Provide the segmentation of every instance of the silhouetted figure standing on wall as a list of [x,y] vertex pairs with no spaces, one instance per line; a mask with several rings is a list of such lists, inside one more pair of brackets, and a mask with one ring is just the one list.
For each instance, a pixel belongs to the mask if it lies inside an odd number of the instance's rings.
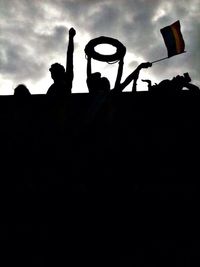
[[[125,54],[126,53],[126,49],[124,45],[116,39],[109,37],[104,36],[100,36],[100,37],[90,40],[86,46],[85,47],[85,52],[87,56],[88,61],[87,64],[87,82],[89,93],[105,92],[109,92],[110,90],[110,84],[109,80],[105,77],[101,77],[101,75],[99,72],[93,73],[92,74],[91,61],[92,58],[98,61],[106,62],[109,63],[118,61],[122,62]],[[117,52],[111,55],[103,55],[99,53],[95,50],[95,47],[100,44],[109,44],[115,47]],[[116,83],[120,82],[123,69],[118,70],[117,78],[116,79]],[[119,64],[119,68],[121,67],[123,68],[123,64]]]
[[188,73],[184,73],[184,75],[182,76],[178,75],[172,78],[171,80],[167,79],[164,80],[157,84],[152,85],[152,84],[151,80],[142,80],[143,82],[147,82],[148,86],[148,90],[153,93],[162,94],[175,94],[180,92],[185,88],[192,93],[196,93],[198,94],[200,93],[200,89],[195,85],[191,83],[191,79]]
[[[85,48],[85,52],[87,56],[87,84],[89,93],[106,92],[110,92],[110,84],[109,80],[105,77],[101,77],[101,74],[98,72],[92,73],[91,63],[91,59],[93,58],[99,61],[108,62],[114,62],[118,61],[119,65],[116,79],[114,87],[112,90],[114,92],[121,92],[129,83],[133,81],[133,91],[136,91],[137,80],[141,69],[149,67],[153,65],[149,62],[140,64],[125,80],[125,81],[121,83],[121,80],[123,72],[124,58],[126,51],[126,47],[122,43],[115,39],[108,37],[102,36],[92,40],[87,44]],[[116,53],[112,55],[102,55],[95,51],[95,46],[104,43],[110,44],[116,48]]]
[[108,92],[111,90],[115,92],[122,92],[125,88],[127,86],[133,81],[133,91],[136,91],[136,83],[141,69],[151,67],[152,65],[150,62],[142,63],[127,77],[123,83],[119,83],[122,75],[123,66],[122,68],[123,63],[121,60],[119,63],[119,67],[117,77],[114,88],[110,90],[110,84],[109,80],[105,77],[101,77],[101,75],[99,72],[91,73],[91,57],[88,57],[87,72],[87,84],[89,92],[90,93],[104,92]]
[[105,93],[110,91],[110,84],[109,80],[105,77],[101,77],[101,73],[99,72],[92,73],[91,66],[91,58],[92,57],[88,56],[87,71],[87,80],[86,80],[89,92],[90,93],[95,93],[95,94],[99,92],[103,92]]
[[63,66],[61,64],[57,63],[52,64],[50,69],[48,70],[51,72],[51,76],[54,81],[54,82],[50,87],[47,92],[47,95],[54,96],[61,96],[70,95],[71,93],[73,80],[74,76],[73,67],[73,62],[74,42],[74,37],[76,33],[75,29],[71,28],[69,31],[69,41],[67,53],[66,72]]
[[184,73],[184,75],[182,76],[178,75],[172,78],[171,82],[176,89],[177,91],[181,91],[184,88],[188,89],[190,92],[194,93],[198,93],[200,92],[199,88],[195,85],[191,83],[190,84],[191,80],[191,79],[188,73]]
[[[121,83],[122,73],[123,75],[124,56],[126,52],[126,47],[116,39],[111,38],[102,36],[92,40],[87,44],[85,48],[85,52],[87,56],[87,84],[89,93],[93,95],[92,102],[85,117],[87,118],[84,121],[87,125],[94,121],[98,114],[107,110],[111,118],[115,112],[112,104],[112,110],[109,109],[109,101],[112,101],[112,97],[110,98],[111,95],[122,91],[130,82],[134,81],[133,86],[136,92],[136,82],[138,78],[140,70],[143,68],[147,68],[153,65],[149,62],[140,64],[125,80],[125,81]],[[91,64],[92,58],[100,61],[107,62],[113,62],[118,61],[119,63],[115,84],[112,90],[110,88],[110,84],[109,80],[105,77],[101,77],[101,72],[96,72],[92,73],[92,68]],[[103,43],[107,43],[116,47],[117,50],[116,54],[110,55],[102,55],[95,51],[95,46]]]

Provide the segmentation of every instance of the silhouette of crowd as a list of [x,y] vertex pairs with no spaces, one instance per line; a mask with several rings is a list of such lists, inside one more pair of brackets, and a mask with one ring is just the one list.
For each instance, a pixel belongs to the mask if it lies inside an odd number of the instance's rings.
[[[61,97],[65,102],[65,97],[72,95],[72,90],[74,75],[73,55],[74,53],[74,37],[77,35],[75,29],[71,28],[69,31],[69,36],[66,61],[66,68],[62,65],[56,62],[50,66],[49,70],[53,83],[48,89],[46,95],[53,99],[53,106],[50,102],[50,112],[45,110],[44,114],[36,114],[42,122],[42,129],[45,129],[45,134],[49,128],[48,137],[41,136],[40,132],[35,132],[44,147],[44,155],[48,155],[48,162],[54,163],[51,159],[51,155],[57,155],[57,146],[64,151],[68,150],[69,163],[71,158],[77,158],[77,150],[84,160],[87,143],[88,141],[88,147],[92,147],[91,152],[92,156],[87,157],[94,162],[101,157],[102,162],[107,162],[103,160],[105,147],[103,141],[108,139],[108,144],[110,139],[114,138],[113,129],[117,125],[115,113],[117,108],[115,110],[115,104],[109,105],[110,96],[114,94],[120,94],[128,85],[132,83],[132,92],[137,93],[137,83],[141,70],[152,67],[152,62],[144,62],[140,64],[122,81],[124,63],[124,59],[126,52],[125,46],[117,40],[113,38],[102,36],[91,40],[85,47],[85,52],[87,60],[87,65],[86,72],[87,76],[86,81],[88,88],[89,94],[92,100],[84,110],[83,114],[70,115],[66,120],[65,105],[60,104],[60,99],[56,102],[53,98]],[[151,80],[143,79],[142,81],[147,83],[149,94],[156,95],[171,95],[178,94],[186,89],[193,94],[200,94],[199,88],[191,82],[191,78],[188,72],[182,75],[178,75],[170,79],[164,80],[157,84],[152,84]],[[115,83],[113,88],[111,88],[110,81],[99,72],[92,72],[92,59],[110,63],[118,63],[118,69]],[[102,55],[94,51],[95,46],[102,43],[107,43],[116,47],[117,49],[116,53],[112,55]],[[32,111],[31,108],[27,114],[23,114],[24,109],[19,109],[15,116],[17,124],[16,128],[23,129],[26,125]],[[15,98],[25,99],[30,98],[31,94],[28,88],[23,84],[19,84],[14,91]],[[21,143],[29,143],[29,140],[24,138],[24,134],[19,133],[16,148],[21,148]],[[115,140],[111,142],[110,148],[113,154],[118,155],[118,146]],[[95,139],[98,131],[104,136],[101,141]],[[16,101],[16,107],[18,108],[23,101]],[[128,137],[120,133],[120,138],[125,140]],[[83,136],[78,143],[76,136]],[[65,138],[68,141],[64,148],[63,145]],[[26,146],[24,146],[24,155],[26,155]],[[36,129],[28,127],[30,131]],[[58,162],[62,157],[58,155]],[[70,142],[74,138],[76,142]],[[93,148],[91,144],[97,145]],[[99,176],[104,172],[99,172]],[[110,171],[109,166],[106,170]],[[106,120],[100,120],[106,117]],[[68,136],[64,134],[66,131]],[[95,154],[97,150],[99,154]],[[116,156],[116,161],[119,161]],[[81,141],[85,138],[84,142]],[[67,119],[69,123],[66,123]]]
[[[100,36],[100,37],[90,40],[85,47],[85,51],[87,58],[87,76],[86,81],[89,93],[92,94],[109,94],[112,90],[112,93],[117,93],[121,92],[133,81],[132,92],[137,92],[137,82],[141,70],[147,68],[152,67],[152,62],[147,62],[141,63],[122,83],[121,79],[123,73],[124,57],[126,53],[126,49],[124,45],[116,39],[110,37]],[[54,83],[48,89],[46,94],[49,96],[66,96],[71,94],[74,76],[73,56],[74,50],[74,39],[76,32],[74,28],[69,28],[69,35],[66,65],[66,71],[63,65],[56,63],[52,64],[49,70]],[[148,83],[148,92],[155,94],[175,94],[185,89],[186,89],[193,93],[198,93],[199,89],[197,86],[191,83],[191,79],[188,73],[186,73],[182,76],[178,75],[170,80],[168,79],[162,81],[158,84],[151,85],[153,84],[150,80],[144,79],[142,81]],[[92,72],[92,68],[91,64],[92,58],[101,61],[109,63],[118,62],[118,69],[114,88],[111,89],[110,82],[106,77],[102,77],[100,72]],[[105,43],[116,47],[116,53],[111,55],[102,55],[95,51],[95,46]],[[21,84],[15,88],[14,95],[20,96],[31,95],[28,89],[25,85]]]

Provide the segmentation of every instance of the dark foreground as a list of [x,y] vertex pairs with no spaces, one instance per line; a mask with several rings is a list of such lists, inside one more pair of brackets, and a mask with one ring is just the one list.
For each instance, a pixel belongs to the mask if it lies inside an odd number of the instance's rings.
[[[198,216],[200,131],[199,127],[200,109],[200,96],[193,96],[186,92],[178,96],[153,96],[144,92],[137,95],[129,93],[108,97],[75,94],[65,99],[56,99],[45,96],[37,95],[21,99],[10,96],[0,96],[1,181],[2,209],[9,214],[9,221],[4,220],[7,216],[3,215],[0,232],[2,240],[7,240],[16,248],[20,239],[23,244],[18,253],[15,249],[11,253],[17,263],[24,263],[28,266],[79,266],[87,265],[97,266],[168,266],[172,264],[176,266],[198,266],[199,237]],[[8,262],[11,257],[5,256]]]

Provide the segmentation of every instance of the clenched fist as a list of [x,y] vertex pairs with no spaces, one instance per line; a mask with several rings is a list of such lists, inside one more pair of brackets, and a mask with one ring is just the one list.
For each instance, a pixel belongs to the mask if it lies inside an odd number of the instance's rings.
[[70,36],[73,37],[76,35],[76,32],[74,28],[70,28],[69,33]]

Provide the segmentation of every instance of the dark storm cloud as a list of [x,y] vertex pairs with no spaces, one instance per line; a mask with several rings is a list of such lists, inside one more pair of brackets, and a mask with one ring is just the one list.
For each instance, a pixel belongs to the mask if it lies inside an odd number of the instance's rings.
[[77,39],[82,34],[87,33],[90,38],[95,38],[102,35],[119,39],[127,48],[127,51],[134,55],[133,61],[129,66],[135,66],[135,57],[141,58],[145,61],[150,61],[167,55],[165,46],[159,29],[174,22],[179,19],[181,22],[182,30],[186,44],[187,53],[154,65],[150,70],[152,74],[159,79],[169,76],[188,70],[196,81],[199,81],[199,58],[200,34],[199,30],[200,22],[200,7],[199,0],[186,1],[186,0],[177,1],[161,0],[45,0],[41,1],[33,0],[0,0],[0,70],[1,76],[6,77],[15,81],[30,79],[37,80],[41,79],[48,70],[50,60],[53,55],[58,55],[66,52],[66,47],[67,27],[71,25],[77,29]]
[[[24,34],[26,33],[26,43],[19,37],[17,42],[1,38],[0,39],[1,62],[0,69],[1,73],[9,76],[9,78],[13,78],[18,80],[22,79],[23,80],[31,78],[34,79],[38,79],[42,78],[45,74],[45,70],[46,62],[49,59],[44,55],[52,52],[56,47],[56,52],[65,51],[65,44],[66,28],[60,26],[56,26],[50,34],[46,34],[32,33],[32,35],[25,30],[21,32]],[[19,35],[19,29],[18,31],[18,37]]]
[[40,60],[36,60],[37,57],[32,49],[32,45],[34,38],[34,26],[35,24],[41,16],[40,12],[33,1],[8,1],[0,0],[0,16],[1,14],[0,23],[0,46],[1,56],[0,73],[7,78],[11,79],[15,82],[22,80],[26,80],[30,78],[35,79],[40,79],[43,75],[43,68],[44,64]]
[[56,51],[58,53],[66,49],[66,39],[67,31],[66,27],[62,26],[55,26],[52,31],[51,33],[35,33],[35,44],[38,44],[38,47],[36,47],[36,50],[39,56],[40,53],[41,55],[47,53],[47,54],[52,51]]
[[1,11],[1,20],[0,22],[2,25],[0,41],[0,53],[1,57],[0,62],[0,73],[7,78],[12,79],[14,83],[31,79],[36,81],[44,77],[48,69],[47,65],[48,59],[48,54],[56,51],[56,53],[65,50],[65,40],[67,29],[62,26],[54,26],[50,32],[45,32],[41,33],[36,31],[37,26],[44,20],[45,13],[36,5],[36,1],[25,1],[14,1],[14,8],[11,4],[12,1],[2,1],[0,5],[4,8]]
[[[30,78],[35,79],[39,79],[43,77],[45,73],[44,65],[47,59],[44,55],[56,48],[56,51],[63,50],[65,49],[64,44],[64,37],[66,34],[66,29],[63,27],[56,27],[51,34],[34,34],[29,37],[27,37],[31,35],[26,35],[26,42],[18,38],[19,44],[15,39],[11,40],[0,38],[0,42],[1,60],[0,70],[1,74],[4,74],[11,78],[19,80],[21,79],[25,80]],[[22,33],[25,34],[25,31]]]

